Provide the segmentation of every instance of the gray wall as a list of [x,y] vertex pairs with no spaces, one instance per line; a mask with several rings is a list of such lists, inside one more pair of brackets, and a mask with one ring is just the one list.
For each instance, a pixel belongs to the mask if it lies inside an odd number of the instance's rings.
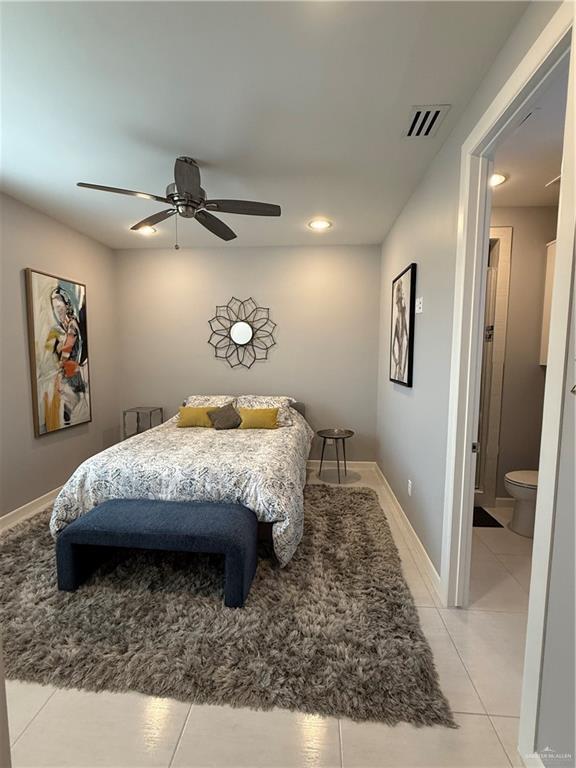
[[[435,565],[439,571],[443,508],[444,479],[443,475],[446,445],[447,398],[451,343],[451,305],[454,279],[451,264],[445,264],[444,239],[452,227],[451,209],[445,200],[430,189],[438,182],[436,178],[424,180],[416,198],[412,199],[385,242],[382,254],[380,373],[379,377],[378,422],[380,445],[379,464]],[[415,315],[413,388],[407,388],[389,381],[389,365],[391,298],[391,281],[412,261],[417,262],[416,295],[424,298],[423,313]],[[412,479],[412,496],[407,495],[407,480]],[[419,205],[419,195],[426,197],[427,205]]]
[[[118,252],[119,305],[121,401],[122,408],[144,403],[164,405],[168,415],[173,414],[185,395],[192,393],[274,393],[291,395],[307,403],[307,417],[314,427],[347,426],[357,433],[348,445],[350,458],[373,460],[376,456],[376,407],[379,293],[379,248],[375,246],[342,246],[336,247],[219,248],[184,250],[131,250]],[[270,307],[271,317],[277,324],[276,335],[277,346],[271,350],[268,361],[254,364],[251,369],[231,369],[225,361],[215,359],[213,348],[207,344],[209,332],[208,320],[214,315],[216,304],[225,304],[233,295],[242,299],[252,296],[259,304]]]
[[497,497],[508,496],[504,487],[504,475],[515,469],[538,469],[546,368],[539,364],[546,263],[546,244],[556,237],[557,207],[527,207],[523,208],[493,208],[490,226],[509,226],[513,228],[508,317],[504,371],[497,483]]
[[[0,516],[61,485],[82,460],[113,442],[117,435],[118,414],[116,401],[117,381],[117,344],[118,328],[114,320],[116,306],[114,256],[109,249],[7,196],[0,198],[1,236],[1,305],[0,309],[1,363],[0,447],[1,453]],[[26,266],[81,281],[87,284],[91,382],[93,394],[93,422],[36,439],[33,427],[24,279],[23,270]]]
[[[379,463],[435,566],[440,571],[445,474],[451,340],[461,145],[557,8],[558,3],[531,3],[501,51],[458,124],[442,148],[386,238],[382,250],[381,332],[378,405]],[[418,296],[424,297],[424,313],[416,317],[414,386],[411,391],[388,382],[390,291],[390,279],[413,260],[418,264]],[[407,478],[413,479],[413,495],[407,496]]]
[[576,396],[569,391],[576,382],[576,315],[573,294],[568,373],[566,377],[560,455],[560,463],[555,511],[553,544],[546,625],[542,682],[536,743],[538,752],[549,747],[559,754],[569,754],[571,759],[542,759],[546,765],[568,768],[574,766],[576,756],[574,733],[575,711],[574,691],[575,669],[575,580],[574,557],[576,496],[575,491],[575,477],[576,457],[575,450]]

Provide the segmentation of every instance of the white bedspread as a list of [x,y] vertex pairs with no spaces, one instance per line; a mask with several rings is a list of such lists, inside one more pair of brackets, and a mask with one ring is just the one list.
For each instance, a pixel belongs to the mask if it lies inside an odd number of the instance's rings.
[[275,553],[281,565],[287,565],[301,540],[303,529],[303,490],[306,479],[306,464],[313,435],[311,428],[300,414],[293,412],[293,425],[272,430],[220,430],[197,428],[177,428],[176,418],[122,442],[90,458],[81,464],[61,490],[54,504],[50,525],[50,529],[54,537],[68,524],[103,501],[120,498],[133,499],[143,498],[180,501],[207,501],[241,503],[255,512],[259,520],[273,523],[273,540]]

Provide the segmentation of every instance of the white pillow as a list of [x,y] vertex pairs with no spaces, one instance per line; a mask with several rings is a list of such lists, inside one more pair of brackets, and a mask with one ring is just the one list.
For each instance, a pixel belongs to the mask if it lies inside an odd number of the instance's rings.
[[253,408],[279,408],[278,415],[278,426],[282,427],[294,425],[290,407],[291,403],[296,402],[294,398],[287,396],[270,396],[248,395],[237,396],[236,403],[236,407]]
[[184,403],[185,406],[194,407],[222,407],[226,405],[235,403],[235,397],[228,395],[189,395]]

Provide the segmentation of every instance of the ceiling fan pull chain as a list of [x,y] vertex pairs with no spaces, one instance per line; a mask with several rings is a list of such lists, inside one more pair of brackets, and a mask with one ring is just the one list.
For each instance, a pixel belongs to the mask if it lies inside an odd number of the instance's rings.
[[174,249],[179,251],[180,247],[178,243],[178,215],[176,215],[175,220],[175,242]]

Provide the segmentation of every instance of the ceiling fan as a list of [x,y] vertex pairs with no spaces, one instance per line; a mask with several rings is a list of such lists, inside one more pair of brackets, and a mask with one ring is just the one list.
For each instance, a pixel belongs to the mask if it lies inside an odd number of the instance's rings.
[[221,199],[206,199],[206,192],[201,186],[200,173],[196,160],[184,156],[176,159],[174,169],[174,182],[167,185],[165,197],[152,194],[119,188],[80,182],[76,186],[132,196],[168,204],[169,208],[152,215],[132,226],[130,230],[137,231],[146,227],[151,227],[177,214],[185,218],[193,218],[215,235],[226,241],[236,238],[235,232],[222,221],[209,211],[260,216],[281,216],[281,206],[272,204],[248,201]]

